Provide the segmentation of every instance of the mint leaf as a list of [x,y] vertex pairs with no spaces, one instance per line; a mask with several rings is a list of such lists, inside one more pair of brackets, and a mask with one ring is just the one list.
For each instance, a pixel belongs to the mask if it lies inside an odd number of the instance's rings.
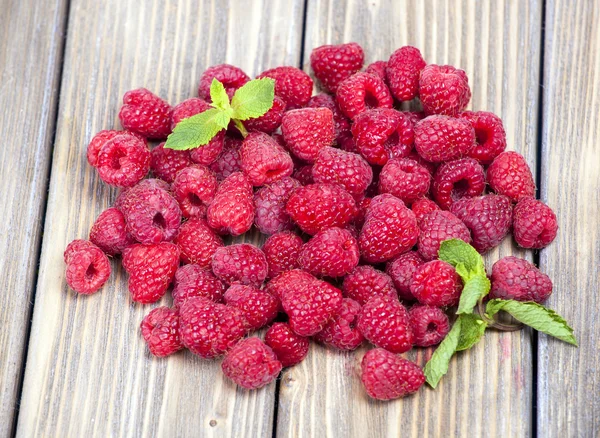
[[461,277],[465,284],[473,276],[485,276],[485,268],[482,256],[470,245],[459,239],[449,239],[441,243],[438,255],[440,259],[449,263],[456,268],[457,272]]
[[472,313],[475,306],[479,300],[489,293],[491,285],[489,279],[484,275],[476,275],[471,277],[465,284],[461,293],[458,309],[456,313],[460,315],[463,314],[468,314]]
[[213,137],[220,131],[226,128],[229,122],[229,116],[220,109],[212,108],[201,113],[185,119],[178,123],[173,131],[168,137],[165,148],[179,150],[187,150],[208,144]]
[[239,120],[246,120],[259,117],[265,114],[273,106],[274,92],[274,80],[270,78],[263,78],[250,81],[238,89],[235,93],[231,101],[232,113],[231,118]]
[[501,310],[505,311],[521,322],[539,331],[576,346],[578,346],[576,338],[573,334],[573,330],[567,323],[565,319],[552,310],[534,302],[522,302],[511,300],[493,299],[488,302],[486,309],[486,313],[491,317]]
[[471,313],[472,314],[464,314],[459,316],[459,320],[461,321],[461,326],[460,337],[455,351],[460,351],[468,349],[479,342],[487,327],[487,323],[478,316]]
[[230,103],[229,98],[225,89],[224,85],[215,78],[214,78],[211,84],[210,90],[210,94],[212,102],[212,106],[219,109],[226,111],[231,111]]
[[446,337],[434,352],[431,358],[427,363],[424,369],[427,383],[433,388],[436,387],[443,375],[447,373],[450,360],[453,355],[454,354],[459,343],[462,319],[457,319],[452,328]]

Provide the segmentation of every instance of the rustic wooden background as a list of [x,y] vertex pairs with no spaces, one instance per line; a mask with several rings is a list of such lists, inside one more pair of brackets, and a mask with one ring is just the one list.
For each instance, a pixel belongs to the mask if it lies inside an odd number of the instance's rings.
[[[469,1],[367,0],[184,0],[178,1],[0,0],[0,132],[5,143],[0,148],[0,204],[4,208],[0,223],[0,277],[4,287],[0,299],[0,437],[143,436],[286,437],[485,436],[600,437],[600,219],[600,5],[594,0]],[[218,365],[185,353],[163,360],[151,359],[138,332],[139,321],[151,308],[130,304],[122,270],[113,276],[103,292],[90,297],[78,297],[64,285],[62,251],[71,239],[85,237],[94,219],[115,197],[86,163],[84,149],[95,131],[119,126],[116,114],[124,91],[144,85],[174,104],[194,94],[202,70],[221,61],[236,64],[252,75],[283,63],[308,69],[308,56],[315,45],[356,41],[365,48],[368,62],[387,58],[394,49],[407,43],[419,47],[429,62],[453,64],[467,70],[473,91],[472,108],[493,111],[503,118],[510,148],[523,153],[535,170],[540,197],[556,210],[561,228],[556,242],[539,253],[519,251],[508,240],[488,257],[488,264],[511,252],[534,260],[553,278],[556,291],[548,303],[572,323],[581,345],[577,349],[530,331],[488,334],[478,346],[452,360],[450,372],[435,391],[426,388],[410,399],[384,403],[367,399],[354,372],[362,353],[342,354],[314,345],[306,361],[284,372],[281,380],[259,391],[246,392],[222,378]],[[429,351],[409,354],[423,366]]]

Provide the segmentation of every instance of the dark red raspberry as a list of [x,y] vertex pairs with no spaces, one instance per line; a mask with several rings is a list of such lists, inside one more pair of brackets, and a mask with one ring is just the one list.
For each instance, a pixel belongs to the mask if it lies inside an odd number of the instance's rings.
[[417,268],[426,261],[415,251],[410,251],[400,255],[386,264],[386,272],[392,280],[398,294],[399,298],[408,301],[415,301],[416,299],[410,291],[410,285],[413,275]]
[[335,137],[338,144],[340,144],[341,139],[346,136],[350,135],[350,130],[351,122],[341,111],[334,96],[324,93],[320,93],[311,98],[307,106],[311,108],[327,108],[332,111],[335,128]]
[[355,229],[360,230],[364,224],[365,219],[368,208],[372,200],[373,199],[368,197],[364,197],[359,201],[357,203],[357,212],[354,219],[355,220],[351,223],[357,228]]
[[215,196],[213,200],[209,205],[207,211],[207,221],[209,226],[221,234],[230,234],[234,236],[243,234],[250,229],[254,220],[254,214],[253,189],[247,177],[242,172],[235,172],[225,179],[218,188]]
[[392,97],[386,84],[380,77],[363,72],[354,74],[340,83],[336,91],[336,99],[341,110],[349,118],[354,120],[358,115],[367,110],[378,108],[391,108],[393,103]]
[[243,123],[246,129],[251,132],[256,131],[265,132],[263,133],[272,134],[281,124],[286,107],[286,103],[280,97],[276,96],[274,98],[272,107],[264,115],[257,118],[245,120]]
[[465,197],[469,198],[478,196],[482,194],[485,188],[485,177],[483,168],[475,159],[469,158],[465,158],[443,163],[437,170],[434,176],[432,191],[433,196],[435,200],[441,208],[446,210],[450,208],[455,201]]
[[440,207],[433,201],[427,198],[422,198],[412,202],[411,209],[415,215],[418,223],[420,224],[422,217],[431,212],[436,210],[440,210]]
[[194,264],[189,264],[181,267],[176,271],[173,291],[172,293],[174,306],[179,307],[188,299],[194,297],[203,297],[215,302],[222,302],[225,291],[225,284],[215,276],[209,268]]
[[361,308],[360,304],[349,298],[343,298],[340,310],[322,330],[315,335],[314,339],[319,342],[341,350],[354,350],[362,344],[364,337],[356,327],[356,321]]
[[190,219],[182,225],[178,234],[174,241],[180,249],[182,262],[187,264],[191,263],[206,267],[210,265],[213,256],[217,249],[223,246],[223,241],[208,225],[204,219],[197,217]]
[[222,181],[230,175],[235,172],[241,171],[241,159],[239,153],[240,147],[241,149],[242,140],[236,138],[226,137],[224,138],[223,150],[215,161],[208,166],[216,175],[218,180]]
[[411,100],[419,95],[419,79],[421,72],[425,67],[426,63],[423,58],[420,51],[416,48],[411,46],[405,46],[396,50],[391,56],[387,64],[386,73],[388,85],[391,92],[396,99],[400,101],[406,101]]
[[335,132],[333,114],[328,108],[304,108],[286,112],[283,118],[281,127],[282,133],[288,148],[297,157],[308,162],[314,162],[320,150],[333,144],[335,139]]
[[174,130],[176,125],[183,120],[193,116],[201,113],[211,108],[210,104],[204,100],[199,98],[190,98],[180,103],[174,107],[171,116],[171,129]]
[[310,63],[316,77],[320,82],[324,90],[335,93],[339,84],[344,80],[359,71],[363,67],[364,59],[364,53],[362,47],[356,43],[349,43],[337,45],[324,45],[313,49],[310,58]]
[[467,243],[471,243],[471,236],[469,230],[464,223],[449,211],[445,211],[437,210],[425,215],[419,224],[420,230],[418,245],[419,254],[426,260],[431,260],[437,258],[440,245],[442,241],[455,238],[465,241]]
[[169,183],[172,183],[177,173],[187,167],[192,165],[193,161],[191,160],[189,151],[183,151],[166,148],[164,148],[165,143],[161,143],[151,151],[150,168],[154,176],[163,180]]
[[385,82],[387,83],[387,76],[386,71],[388,63],[385,61],[379,60],[381,61],[376,61],[370,64],[366,67],[365,72],[371,74],[375,75],[381,78]]
[[439,165],[439,163],[433,163],[428,161],[421,157],[415,149],[413,149],[409,154],[407,158],[409,158],[415,161],[427,169],[429,173],[433,176]]
[[204,217],[206,214],[207,205],[211,203],[214,198],[218,185],[216,177],[207,167],[200,165],[192,165],[181,170],[177,175],[172,185],[172,190],[175,198],[178,202],[184,217]]
[[326,147],[320,151],[312,168],[313,180],[318,183],[335,183],[340,185],[346,189],[346,191],[358,199],[363,197],[366,190],[372,181],[373,173],[369,163],[364,160],[360,155],[343,151],[332,147]]
[[111,270],[110,262],[107,257],[98,246],[86,240],[73,240],[67,247],[64,253],[64,260],[66,264],[66,271],[65,275],[67,284],[75,291],[81,294],[88,295],[95,293],[104,285],[110,276]]
[[218,248],[214,254],[211,265],[212,269],[216,276],[228,284],[232,284],[236,283],[256,286],[259,287],[267,276],[268,270],[268,265],[264,253],[254,245],[246,243],[241,243]]
[[202,75],[199,82],[198,93],[199,97],[209,102],[211,101],[210,88],[214,78],[223,84],[228,95],[231,99],[237,89],[241,87],[249,81],[250,81],[250,77],[239,68],[229,64],[219,64],[208,68]]
[[246,327],[250,330],[256,330],[265,326],[273,320],[277,315],[280,304],[278,299],[272,295],[266,292],[252,286],[237,284],[233,284],[227,290],[224,297],[227,305],[240,309],[244,315],[246,322]]
[[364,305],[369,299],[375,296],[383,296],[396,297],[397,295],[392,279],[386,274],[370,266],[366,265],[364,266],[357,266],[354,270],[344,277],[342,289],[344,296],[350,298],[355,301],[360,305]]
[[531,197],[521,198],[514,208],[513,235],[518,245],[524,248],[542,249],[551,243],[556,237],[558,229],[557,217],[550,207],[542,202]]
[[410,205],[418,199],[424,196],[429,192],[431,176],[425,167],[419,165],[416,161],[406,158],[392,159],[387,162],[380,173],[379,182],[379,189],[380,193],[389,193],[402,200],[406,205]]
[[441,115],[434,115],[426,118],[418,122],[414,127],[414,136],[415,147],[420,156],[429,161],[434,162],[442,162],[461,158],[467,155],[475,146],[475,131],[469,122],[463,119],[450,117]]
[[421,72],[419,80],[419,95],[424,111],[428,114],[439,114],[451,116],[455,116],[467,106],[471,97],[471,93],[468,82],[468,77],[464,71],[447,65],[440,66],[432,64],[426,66]]
[[292,174],[293,170],[293,163],[291,158],[287,152],[270,136],[262,132],[253,132],[248,134],[244,140],[240,150],[241,166],[253,186],[260,186],[274,182]]
[[474,111],[467,111],[460,114],[461,118],[466,120],[471,124],[475,131],[476,139],[476,145],[468,154],[468,156],[477,160],[484,165],[490,164],[494,159],[498,155],[504,151],[506,147],[506,136],[502,121],[499,117],[490,112],[482,111],[472,112]]
[[113,207],[102,212],[95,221],[90,231],[90,241],[99,247],[105,253],[110,256],[114,256],[119,254],[126,248],[136,242],[134,238],[127,232],[125,219],[121,211]]
[[412,329],[414,336],[414,342],[415,346],[426,347],[439,344],[446,336],[450,329],[450,325],[448,317],[440,307],[435,307],[424,305],[413,305],[409,312],[409,316]]
[[190,158],[196,163],[208,166],[213,163],[218,159],[224,148],[225,134],[225,130],[222,130],[211,139],[208,144],[195,148],[190,151]]
[[360,152],[353,137],[350,131],[339,136],[336,140],[338,144],[339,148],[347,152],[356,153],[360,153]]
[[305,358],[308,352],[310,342],[308,338],[297,335],[293,332],[288,324],[284,323],[274,323],[267,331],[265,335],[265,344],[271,348],[281,363],[283,367],[290,367],[299,363]]
[[410,289],[413,296],[422,304],[440,307],[452,306],[457,305],[462,291],[463,285],[461,280],[453,266],[446,262],[439,260],[432,260],[417,267],[412,277]]
[[177,246],[168,242],[163,242],[158,244],[150,245],[137,244],[129,247],[124,250],[122,256],[122,263],[123,267],[129,275],[129,290],[133,301],[145,304],[158,301],[166,292],[168,287],[173,279],[179,264],[180,252]]
[[252,337],[243,340],[236,344],[226,356],[222,363],[221,367],[224,375],[240,386],[247,389],[258,389],[270,383],[277,378],[282,368],[282,364],[277,358],[272,349],[263,343],[263,341],[256,337]]
[[498,194],[508,196],[512,201],[516,202],[525,197],[531,197],[535,195],[535,184],[531,170],[523,156],[516,152],[512,151],[506,151],[498,155],[490,165],[487,170],[487,181],[491,189]]
[[265,242],[262,248],[268,263],[269,270],[268,277],[273,278],[282,273],[289,270],[299,268],[298,257],[303,244],[302,238],[291,232],[279,232],[270,236]]
[[357,326],[364,337],[374,345],[385,349],[394,353],[402,353],[411,349],[413,344],[413,334],[411,329],[407,310],[395,297],[374,296],[362,308],[359,314]]
[[132,187],[146,176],[150,168],[150,152],[145,141],[136,136],[128,134],[129,135],[118,135],[105,142],[98,155],[96,166],[101,179],[108,184],[120,187]]
[[376,348],[367,352],[362,360],[362,367],[361,380],[368,395],[374,399],[385,400],[397,399],[417,392],[425,381],[425,376],[422,370],[414,363],[380,348]]
[[287,66],[280,66],[266,71],[260,74],[258,78],[268,77],[274,79],[275,83],[275,94],[285,101],[288,109],[304,107],[308,102],[312,94],[313,86],[313,82],[309,75],[303,71],[295,67]]
[[294,226],[290,217],[285,209],[286,204],[293,191],[297,188],[302,186],[298,181],[290,177],[285,177],[280,180],[259,189],[254,195],[255,215],[254,221],[257,228],[264,234],[270,235],[282,231],[291,230]]
[[509,300],[543,302],[551,295],[553,286],[552,282],[549,277],[532,264],[526,260],[512,256],[508,256],[497,261],[492,268],[490,298],[497,298]]
[[146,342],[151,353],[157,357],[163,357],[168,356],[184,348],[179,338],[179,315],[177,311],[166,306],[162,306],[154,309],[143,319],[140,326],[143,338]]
[[341,277],[352,271],[358,264],[360,255],[356,240],[349,231],[337,227],[333,227],[321,231],[314,235],[302,248],[298,260],[302,269],[316,276]]
[[294,179],[301,183],[300,184],[304,186],[309,185],[315,183],[312,174],[312,169],[313,165],[304,165],[296,169],[292,175]]
[[171,132],[171,118],[172,108],[168,103],[145,88],[127,91],[123,97],[123,105],[119,112],[119,118],[123,127],[127,130],[137,133],[149,139],[164,140]]
[[292,270],[286,271],[274,278],[267,284],[265,290],[281,300],[284,294],[290,287],[293,288],[309,283],[315,279],[312,275],[299,269],[294,269]]
[[95,167],[97,166],[98,156],[103,146],[110,140],[111,140],[117,136],[133,137],[138,139],[145,143],[146,142],[145,138],[135,133],[130,132],[126,131],[108,130],[102,130],[95,135],[90,142],[87,149],[87,158],[88,162],[91,166]]

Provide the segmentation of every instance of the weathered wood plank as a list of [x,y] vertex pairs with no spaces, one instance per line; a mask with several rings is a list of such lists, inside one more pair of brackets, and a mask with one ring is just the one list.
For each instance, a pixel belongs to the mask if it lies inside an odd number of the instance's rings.
[[121,97],[126,90],[144,86],[175,103],[195,94],[199,76],[207,66],[222,62],[235,63],[252,75],[265,68],[283,64],[298,65],[304,2],[254,0],[250,2],[196,1],[190,0],[178,2],[151,0],[140,2],[73,0],[71,10],[56,141],[36,303],[17,435],[25,436],[268,436],[272,429],[275,383],[262,391],[244,392],[222,378],[219,362],[203,361],[184,352],[163,361],[151,358],[139,333],[139,323],[152,306],[132,305],[128,296],[125,274],[119,269],[102,292],[90,297],[77,296],[67,288],[63,276],[62,250],[71,239],[85,237],[95,217],[113,201],[116,193],[105,186],[85,161],[85,147],[92,135],[99,130],[118,126],[117,114]]
[[571,324],[579,341],[579,348],[574,348],[544,335],[539,335],[538,352],[538,408],[537,423],[539,435],[546,437],[570,436],[585,437],[600,437],[600,300],[600,222],[597,215],[600,210],[600,63],[600,11],[596,1],[569,2],[552,0],[547,2],[544,67],[542,162],[541,199],[553,208],[557,215],[560,228],[556,241],[540,253],[540,268],[554,280],[554,292],[547,304],[566,318]]
[[[284,373],[280,392],[277,431],[279,436],[351,436],[370,437],[393,436],[531,436],[532,383],[531,334],[526,331],[519,333],[488,333],[480,345],[453,360],[448,374],[435,391],[426,388],[413,398],[385,403],[368,400],[356,375],[362,354],[342,354],[317,346],[313,347],[306,361]],[[355,2],[309,0],[305,47],[305,69],[309,69],[308,60],[311,49],[322,44],[355,41],[364,46],[368,62],[387,58],[395,48],[408,44],[419,47],[430,63],[448,63],[465,69],[469,76],[473,95],[471,108],[493,111],[504,119],[509,148],[523,153],[535,169],[542,10],[541,2],[484,1],[480,2],[359,1]],[[516,250],[508,238],[501,248],[488,256],[488,264],[507,254],[515,253],[531,258],[531,254]],[[408,357],[424,366],[428,352],[411,352]]]

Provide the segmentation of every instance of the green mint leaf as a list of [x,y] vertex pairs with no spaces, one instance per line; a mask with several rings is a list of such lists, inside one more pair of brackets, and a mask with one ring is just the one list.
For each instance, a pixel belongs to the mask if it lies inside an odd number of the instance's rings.
[[491,285],[490,281],[486,276],[474,275],[469,278],[466,282],[461,293],[458,309],[456,313],[460,315],[472,313],[474,308],[479,300],[489,293]]
[[178,123],[173,131],[168,137],[165,148],[179,150],[187,150],[208,144],[213,137],[220,131],[226,128],[229,122],[229,116],[220,109],[212,108],[201,113],[185,119]]
[[534,302],[522,302],[511,300],[493,299],[488,302],[486,309],[486,313],[491,317],[501,310],[505,311],[521,322],[539,331],[576,346],[578,346],[577,340],[573,334],[573,330],[568,324],[565,319],[552,310]]
[[460,337],[455,351],[460,351],[468,349],[480,341],[487,327],[487,323],[478,316],[471,313],[472,314],[464,314],[459,316],[461,323]]
[[250,81],[238,89],[235,93],[231,101],[231,106],[233,110],[231,117],[238,120],[246,120],[259,117],[265,114],[273,106],[274,92],[274,80],[270,78],[262,78]]
[[219,109],[226,111],[230,110],[230,101],[224,86],[221,82],[214,78],[211,84],[210,90],[210,94],[212,102],[212,106]]
[[441,243],[439,251],[439,259],[447,262],[454,266],[465,284],[469,280],[471,276],[485,276],[485,267],[482,256],[470,245],[459,239],[449,239]]
[[459,343],[462,319],[458,318],[447,336],[437,348],[430,359],[425,366],[424,371],[427,383],[433,388],[435,388],[443,376],[447,373],[450,360],[453,355],[454,354]]

